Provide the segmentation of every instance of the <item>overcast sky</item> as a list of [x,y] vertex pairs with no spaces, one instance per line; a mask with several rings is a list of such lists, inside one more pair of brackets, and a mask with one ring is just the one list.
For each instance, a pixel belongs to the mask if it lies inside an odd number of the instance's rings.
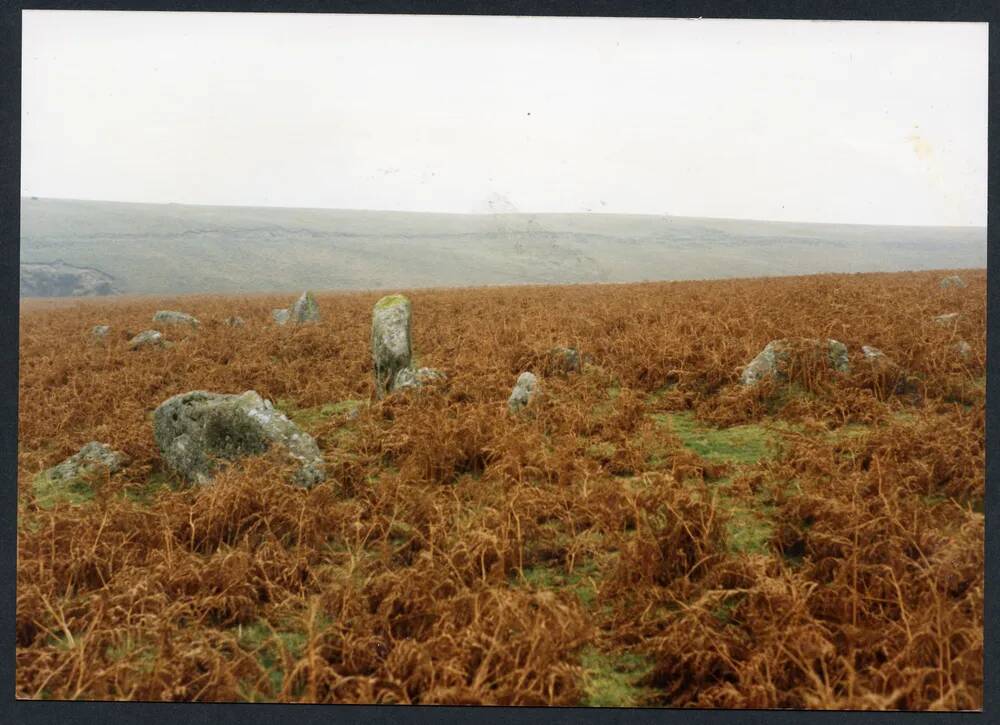
[[632,19],[25,11],[23,17],[22,194],[29,196],[182,203],[464,212],[512,211],[613,212],[785,220],[928,225],[986,225],[987,25],[978,24]]

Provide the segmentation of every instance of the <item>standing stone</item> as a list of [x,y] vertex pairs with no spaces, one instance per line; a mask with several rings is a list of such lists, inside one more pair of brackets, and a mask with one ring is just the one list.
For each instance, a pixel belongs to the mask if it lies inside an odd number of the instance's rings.
[[753,385],[765,378],[772,377],[781,381],[787,380],[786,368],[796,347],[826,348],[827,361],[830,367],[840,373],[850,373],[850,367],[847,346],[840,342],[832,339],[823,340],[804,338],[798,340],[786,339],[771,340],[765,347],[746,367],[741,376],[741,380],[744,385]]
[[162,333],[154,330],[146,330],[138,334],[131,339],[128,344],[129,348],[133,350],[150,347],[167,347],[168,343],[163,337]]
[[272,317],[278,325],[285,325],[289,321],[290,317],[290,311],[287,309],[274,309],[272,312]]
[[290,321],[297,323],[318,322],[320,318],[319,306],[311,292],[305,291],[292,306],[289,311]]
[[75,480],[105,470],[110,474],[116,473],[127,465],[129,459],[124,453],[114,450],[108,445],[95,441],[91,441],[83,446],[79,452],[68,458],[56,466],[47,470],[45,474],[50,480]]
[[538,382],[536,376],[530,372],[522,372],[518,378],[514,388],[508,400],[508,407],[510,411],[516,413],[528,405],[535,396],[538,388]]
[[110,325],[95,325],[91,331],[91,338],[96,341],[101,341],[106,339],[111,329]]
[[939,285],[942,288],[965,288],[966,284],[959,275],[950,275],[941,279]]
[[410,367],[412,351],[411,342],[411,303],[405,296],[396,294],[383,297],[374,306],[372,319],[371,340],[373,367],[377,395],[381,398],[390,391],[400,371]]
[[185,324],[197,328],[200,324],[199,320],[188,314],[181,312],[169,310],[160,310],[155,313],[152,318],[154,322],[158,322],[162,324]]
[[193,391],[174,396],[163,402],[153,413],[154,437],[167,465],[188,480],[198,483],[209,483],[212,475],[223,462],[265,453],[273,444],[284,448],[289,457],[301,464],[292,481],[298,485],[309,487],[324,480],[325,474],[323,459],[315,440],[253,390],[238,395]]

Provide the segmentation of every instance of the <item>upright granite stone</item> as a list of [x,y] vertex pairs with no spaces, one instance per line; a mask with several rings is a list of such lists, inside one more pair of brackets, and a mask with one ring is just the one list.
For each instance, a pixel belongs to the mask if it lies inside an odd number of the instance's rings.
[[373,311],[371,335],[371,344],[376,393],[380,398],[392,390],[396,378],[400,371],[410,367],[412,351],[411,342],[411,303],[404,295],[390,295],[380,299],[375,305]]
[[850,367],[847,347],[842,343],[833,339],[821,340],[809,338],[789,338],[770,341],[760,353],[746,366],[740,378],[744,385],[753,385],[766,378],[772,377],[779,381],[787,381],[787,367],[791,364],[793,356],[797,351],[810,350],[825,350],[827,362],[833,370],[843,373],[850,373]]
[[155,347],[163,348],[169,345],[160,332],[153,330],[146,330],[139,333],[129,341],[128,346],[132,350]]
[[530,372],[522,372],[518,378],[511,394],[508,400],[508,408],[511,412],[516,413],[525,407],[532,401],[536,394],[538,387],[538,382],[536,376]]
[[159,310],[153,316],[153,321],[163,324],[180,325],[187,325],[196,328],[200,325],[199,320],[189,314],[177,311],[167,310]]
[[220,465],[243,457],[262,454],[274,445],[284,448],[289,457],[300,464],[292,482],[307,488],[324,480],[325,472],[322,456],[314,439],[297,426],[254,391],[247,391],[239,395],[193,391],[173,396],[157,407],[153,415],[154,437],[167,465],[188,480],[198,483],[208,483]]
[[76,480],[105,471],[111,474],[118,472],[126,466],[129,461],[128,457],[122,452],[113,450],[108,444],[92,441],[83,446],[79,452],[68,458],[56,466],[47,470],[45,474],[49,479],[55,481],[62,480],[67,481]]
[[319,306],[311,292],[305,291],[292,306],[289,311],[289,321],[296,323],[306,323],[319,321],[320,317]]
[[962,288],[966,287],[966,284],[959,275],[950,275],[941,279],[939,285],[942,288]]

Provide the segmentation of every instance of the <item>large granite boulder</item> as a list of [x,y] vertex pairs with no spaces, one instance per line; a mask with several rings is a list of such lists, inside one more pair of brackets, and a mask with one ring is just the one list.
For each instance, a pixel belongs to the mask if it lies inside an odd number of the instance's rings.
[[123,452],[113,450],[108,444],[92,441],[84,445],[79,452],[46,471],[45,475],[52,481],[66,481],[79,480],[106,471],[109,475],[118,472],[128,464],[129,459]]
[[166,464],[189,481],[207,484],[218,467],[228,461],[263,453],[275,445],[283,448],[289,457],[300,464],[292,482],[307,488],[325,479],[324,463],[316,441],[253,390],[238,395],[193,391],[171,397],[156,408],[153,415],[154,437]]
[[787,338],[770,341],[760,353],[745,367],[740,379],[744,385],[753,385],[766,378],[773,378],[779,381],[787,381],[787,370],[797,356],[807,353],[825,352],[827,362],[830,368],[838,372],[845,373],[850,372],[847,346],[833,339],[822,340],[807,338]]
[[508,407],[510,411],[516,413],[528,405],[534,398],[538,389],[538,382],[536,376],[530,372],[522,372],[518,378],[511,394],[508,400]]
[[412,351],[411,342],[411,303],[405,296],[396,294],[381,298],[375,305],[373,311],[371,334],[371,344],[376,393],[381,398],[393,389],[393,385],[400,371],[410,367]]
[[153,314],[153,321],[158,323],[172,325],[186,325],[197,328],[201,322],[194,317],[186,313],[170,310],[160,310]]

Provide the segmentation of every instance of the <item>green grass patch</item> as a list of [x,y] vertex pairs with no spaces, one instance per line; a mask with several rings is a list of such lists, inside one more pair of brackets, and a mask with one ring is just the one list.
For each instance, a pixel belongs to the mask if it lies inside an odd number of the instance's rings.
[[575,564],[572,572],[568,573],[563,568],[543,565],[539,565],[522,569],[523,581],[530,587],[536,589],[569,591],[575,594],[584,606],[589,607],[593,605],[597,592],[597,583],[600,573],[596,563],[591,560],[583,560]]
[[[273,629],[264,621],[259,621],[249,625],[239,625],[235,631],[239,646],[244,650],[254,655],[265,672],[272,693],[276,696],[282,691],[285,677],[284,667],[286,653],[293,662],[301,657],[306,647],[306,637],[303,633]],[[253,703],[268,700],[255,688],[244,688],[245,698]]]
[[727,463],[738,466],[754,464],[765,458],[776,455],[776,440],[773,432],[758,424],[749,424],[720,429],[705,425],[697,421],[692,413],[654,414],[654,418],[662,424],[666,424],[681,440],[684,446],[692,450],[707,461],[714,463]]
[[642,705],[647,699],[648,689],[637,685],[652,669],[652,664],[647,658],[631,653],[608,653],[589,646],[581,654],[581,665],[584,671],[583,676],[584,697],[581,704],[590,707],[636,707]]
[[95,494],[93,488],[87,481],[80,479],[53,479],[45,473],[40,473],[33,481],[33,489],[36,505],[42,509],[49,509],[60,503],[66,503],[72,505],[84,505],[93,500]]
[[297,407],[292,401],[282,399],[275,402],[275,407],[283,413],[294,423],[307,431],[323,421],[348,414],[359,409],[365,405],[365,401],[350,399],[304,408]]
[[160,491],[171,489],[171,476],[167,472],[159,471],[151,474],[145,483],[139,486],[131,486],[125,489],[124,496],[130,501],[145,506],[149,506],[154,503]]
[[774,531],[773,524],[769,521],[764,512],[737,506],[732,506],[729,511],[730,517],[726,524],[728,546],[730,550],[736,553],[765,554],[771,554],[770,541]]

